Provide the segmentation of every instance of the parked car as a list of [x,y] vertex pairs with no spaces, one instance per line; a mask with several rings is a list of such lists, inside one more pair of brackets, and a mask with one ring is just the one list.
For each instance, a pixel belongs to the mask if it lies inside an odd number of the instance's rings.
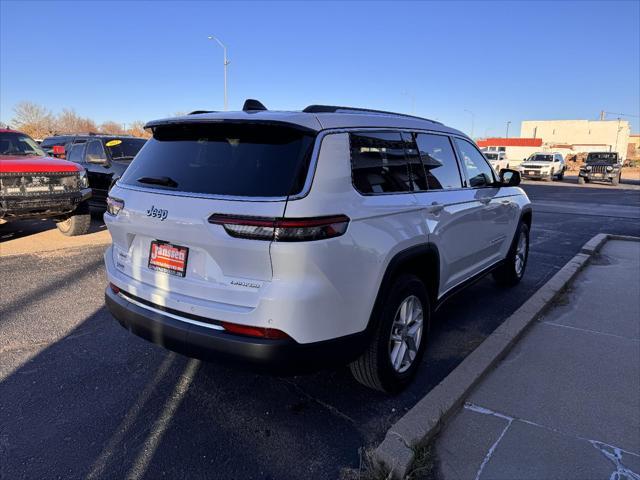
[[619,159],[617,152],[590,152],[587,156],[585,163],[580,169],[578,179],[579,185],[593,180],[608,181],[613,185],[618,185],[620,181],[621,175],[622,165]]
[[500,172],[503,169],[509,169],[509,161],[506,156],[506,152],[488,151],[484,151],[483,153],[485,157],[489,162],[496,172]]
[[550,181],[554,178],[558,180],[562,180],[566,169],[566,165],[562,154],[556,153],[543,153],[534,153],[519,165],[519,169],[520,173],[523,178],[542,179]]
[[81,166],[64,160],[47,157],[42,149],[27,135],[16,130],[2,129],[0,133],[0,218],[3,222],[31,218],[52,218],[62,233],[69,236],[80,235],[88,232],[90,225],[90,215],[88,203],[91,193],[86,172]]
[[416,373],[426,347],[432,313],[451,295],[491,271],[500,285],[515,285],[523,276],[527,263],[532,210],[528,197],[518,186],[519,172],[506,170],[498,177],[472,140],[464,134],[435,121],[395,113],[316,105],[297,112],[267,111],[259,102],[247,100],[243,111],[196,114],[149,122],[153,137],[110,191],[105,221],[114,241],[104,254],[108,281],[105,297],[108,309],[123,326],[142,338],[190,356],[207,359],[231,359],[282,373],[321,368],[348,362],[356,379],[371,388],[393,393],[408,384]]
[[73,141],[74,135],[55,135],[53,136],[47,137],[41,142],[40,146],[48,156],[59,158],[65,158],[65,153],[64,146],[68,143]]
[[79,134],[67,136],[50,137],[43,142],[52,152],[57,151],[70,161],[80,164],[87,172],[90,186],[93,194],[90,200],[90,206],[100,210],[105,210],[108,191],[113,181],[121,176],[139,151],[147,143],[145,139],[124,135]]

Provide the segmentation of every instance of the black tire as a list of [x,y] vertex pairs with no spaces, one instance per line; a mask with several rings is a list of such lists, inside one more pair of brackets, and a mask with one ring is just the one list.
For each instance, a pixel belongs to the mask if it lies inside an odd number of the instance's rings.
[[57,222],[56,227],[57,225],[58,230],[66,236],[72,236],[83,235],[89,232],[91,221],[91,213],[87,202],[84,202],[78,206],[70,216]]
[[581,176],[579,176],[578,179],[578,184],[582,185],[585,184],[585,178]]
[[[379,315],[371,320],[375,327],[369,346],[359,358],[350,364],[351,371],[356,380],[367,387],[388,393],[398,392],[408,385],[414,377],[420,365],[427,339],[431,311],[427,289],[424,284],[417,276],[409,274],[402,274],[395,278],[381,305]],[[390,342],[395,319],[403,302],[412,296],[417,297],[421,304],[423,315],[422,329],[416,354],[406,370],[400,371],[395,369],[392,363]]]
[[[529,246],[529,229],[526,223],[520,223],[513,240],[511,247],[503,265],[496,269],[493,273],[494,280],[500,285],[507,286],[514,286],[520,282],[525,272],[528,260]],[[522,237],[524,237],[524,256],[521,258],[520,243]]]
[[621,174],[616,175],[618,176],[613,177],[611,181],[612,185],[618,185],[620,181]]

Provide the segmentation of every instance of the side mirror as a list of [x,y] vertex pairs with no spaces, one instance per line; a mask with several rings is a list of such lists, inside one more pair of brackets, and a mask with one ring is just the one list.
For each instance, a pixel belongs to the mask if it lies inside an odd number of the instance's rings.
[[107,161],[106,157],[96,155],[92,155],[90,154],[86,156],[86,161],[87,163],[103,165],[107,163]]
[[511,169],[501,169],[499,174],[500,180],[501,185],[510,187],[517,186],[521,183],[521,177],[519,171]]

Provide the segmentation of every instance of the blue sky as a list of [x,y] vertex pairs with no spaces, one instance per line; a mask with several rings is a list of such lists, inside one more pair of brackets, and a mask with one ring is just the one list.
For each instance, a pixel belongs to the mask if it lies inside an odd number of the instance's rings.
[[[34,101],[56,112],[66,107],[100,122],[146,120],[197,109],[223,109],[222,49],[205,37],[215,33],[229,48],[229,109],[240,109],[245,98],[258,98],[270,109],[299,109],[311,103],[350,105],[413,113],[439,120],[470,133],[472,110],[475,118],[474,136],[504,136],[506,121],[512,121],[510,135],[518,135],[521,119],[597,119],[600,110],[640,115],[640,2],[407,2],[301,3],[125,2],[0,2],[0,119],[6,123],[13,117],[13,105],[22,100]],[[629,118],[636,133],[640,118]]]

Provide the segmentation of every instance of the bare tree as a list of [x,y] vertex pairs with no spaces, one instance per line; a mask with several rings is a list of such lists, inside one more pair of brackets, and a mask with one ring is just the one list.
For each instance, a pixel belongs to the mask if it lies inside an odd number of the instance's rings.
[[41,139],[51,134],[53,130],[54,117],[51,112],[44,107],[28,101],[24,101],[17,104],[14,108],[14,116],[12,123],[16,128],[33,137]]
[[106,121],[100,125],[100,132],[107,134],[120,135],[126,133],[123,125],[113,121]]
[[131,123],[127,133],[134,136],[144,138],[151,138],[151,132],[144,129],[145,122],[137,120]]
[[57,116],[55,124],[56,129],[56,133],[69,133],[92,132],[97,131],[97,126],[93,120],[77,115],[73,109],[63,109],[62,113]]

